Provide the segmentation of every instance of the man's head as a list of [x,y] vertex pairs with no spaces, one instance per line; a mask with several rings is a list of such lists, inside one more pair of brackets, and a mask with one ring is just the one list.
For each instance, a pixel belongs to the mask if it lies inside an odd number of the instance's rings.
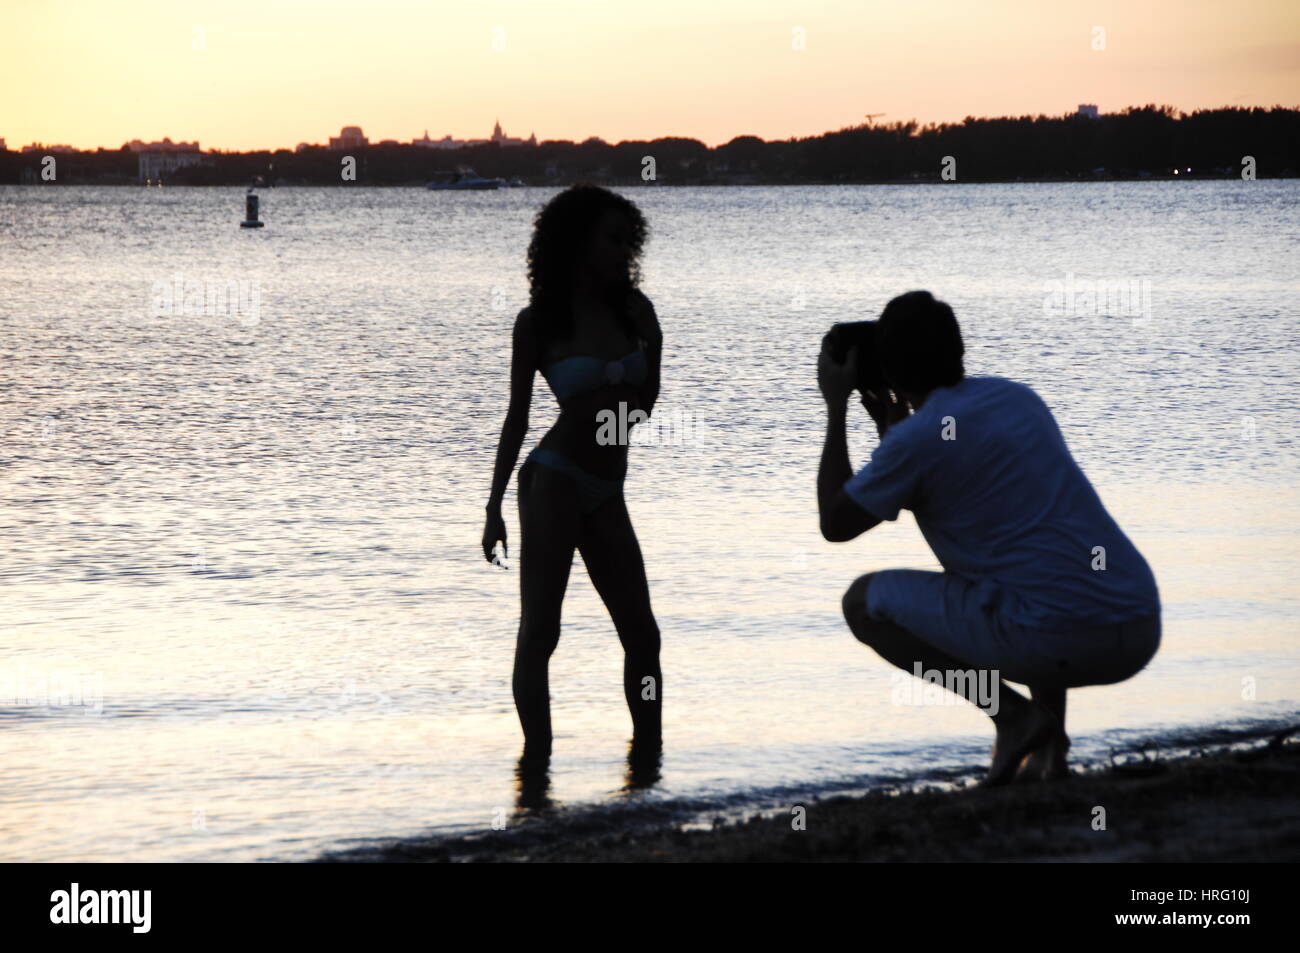
[[877,333],[878,357],[886,378],[894,390],[912,397],[922,398],[936,388],[954,385],[962,380],[964,373],[963,359],[964,348],[959,327],[952,309],[944,302],[936,300],[928,291],[913,291],[894,298],[886,306],[880,318]]

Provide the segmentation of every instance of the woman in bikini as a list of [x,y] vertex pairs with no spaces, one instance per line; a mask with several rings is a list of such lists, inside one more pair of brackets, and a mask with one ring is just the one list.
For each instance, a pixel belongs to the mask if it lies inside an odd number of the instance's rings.
[[527,429],[534,373],[540,370],[559,404],[559,418],[528,455],[519,473],[521,612],[513,674],[513,693],[525,740],[520,769],[535,772],[548,766],[552,743],[547,666],[560,636],[561,608],[575,549],[581,554],[591,580],[611,616],[625,654],[624,689],[634,731],[628,758],[634,772],[658,761],[661,744],[662,681],[659,663],[660,634],[651,607],[642,556],[622,494],[628,447],[618,440],[622,422],[648,418],[658,395],[662,338],[652,304],[637,288],[646,223],[632,202],[603,188],[583,184],[556,195],[538,214],[528,253],[530,304],[518,314],[513,331],[509,406],[499,442],[482,546],[489,563],[499,540],[505,552],[506,531],[500,507]]

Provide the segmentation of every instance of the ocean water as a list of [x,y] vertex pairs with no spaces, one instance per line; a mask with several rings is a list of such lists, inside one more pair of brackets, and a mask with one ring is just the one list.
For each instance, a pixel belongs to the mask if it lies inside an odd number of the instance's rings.
[[[518,610],[518,570],[487,567],[478,550],[496,440],[505,408],[509,326],[526,297],[524,250],[544,189],[459,194],[353,188],[264,190],[262,230],[243,230],[239,189],[0,187],[0,407],[3,559],[0,563],[0,860],[294,860],[370,838],[487,827],[516,810],[513,765],[521,741],[508,685]],[[627,494],[664,640],[666,754],[662,782],[648,793],[623,791],[627,723],[615,632],[577,559],[551,679],[556,737],[551,796],[563,805],[695,797],[780,788],[810,791],[984,760],[992,737],[985,717],[967,705],[899,705],[892,670],[846,632],[838,599],[853,577],[875,568],[937,566],[908,515],[849,544],[827,545],[817,532],[815,477],[824,417],[813,374],[820,335],[832,321],[874,317],[893,294],[926,287],[955,306],[968,346],[967,370],[1023,380],[1043,395],[1104,501],[1153,566],[1164,599],[1165,641],[1154,663],[1129,683],[1072,692],[1069,723],[1079,757],[1099,757],[1126,740],[1195,725],[1278,722],[1300,711],[1299,321],[1300,182],[1189,182],[634,190],[652,228],[642,282],[665,328],[664,383],[655,432],[633,447]],[[554,402],[539,379],[526,450],[553,420]],[[860,465],[875,437],[855,407],[850,455]],[[513,480],[505,507],[512,545],[518,534]]]

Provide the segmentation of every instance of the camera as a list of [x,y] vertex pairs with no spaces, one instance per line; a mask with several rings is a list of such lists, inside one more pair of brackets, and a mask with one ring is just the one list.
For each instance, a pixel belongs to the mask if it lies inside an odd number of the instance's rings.
[[857,351],[854,369],[856,388],[862,396],[869,390],[879,397],[884,397],[889,388],[878,358],[877,320],[835,323],[825,337],[823,343],[831,357],[838,363],[844,363],[851,349],[856,345]]

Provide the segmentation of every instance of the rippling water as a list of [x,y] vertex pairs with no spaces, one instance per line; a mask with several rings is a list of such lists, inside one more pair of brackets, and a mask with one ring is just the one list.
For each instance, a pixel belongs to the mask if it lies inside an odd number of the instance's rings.
[[[526,295],[522,253],[544,189],[461,194],[341,188],[264,191],[262,231],[241,231],[242,193],[225,189],[0,188],[0,422],[3,468],[0,670],[0,856],[7,860],[296,859],[350,839],[487,825],[514,801],[512,769],[520,740],[508,683],[518,608],[517,572],[487,568],[476,549],[506,395],[508,327]],[[892,705],[890,669],[846,633],[838,597],[856,574],[883,567],[936,567],[909,516],[844,546],[820,540],[813,487],[823,419],[812,371],[821,332],[831,321],[875,316],[891,295],[924,286],[954,305],[968,340],[968,371],[1022,379],[1042,393],[1105,502],[1153,565],[1165,603],[1165,644],[1151,667],[1129,683],[1072,693],[1070,719],[1079,754],[1102,753],[1119,738],[1186,725],[1284,717],[1300,708],[1298,452],[1300,182],[1058,184],[636,190],[653,229],[643,279],[666,332],[659,442],[634,447],[627,491],[664,637],[666,763],[655,798],[811,784],[979,761],[992,738],[974,708]],[[551,678],[557,740],[552,795],[565,804],[620,797],[627,725],[616,636],[578,561]],[[539,383],[528,446],[549,426],[554,402]],[[1102,305],[1050,292],[1109,281]],[[203,296],[234,281],[233,303]],[[517,540],[512,484],[505,514]],[[851,441],[856,464],[873,442]]]

